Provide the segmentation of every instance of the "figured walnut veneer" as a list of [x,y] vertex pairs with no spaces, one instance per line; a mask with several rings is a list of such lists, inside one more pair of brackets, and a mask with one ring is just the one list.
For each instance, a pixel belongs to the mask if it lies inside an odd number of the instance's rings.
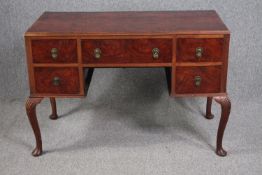
[[[31,41],[32,45],[32,54],[33,62],[36,63],[76,63],[77,61],[77,40],[73,39],[37,39]],[[58,51],[56,60],[52,58],[50,53],[52,48],[56,48]]]
[[[47,93],[66,94],[77,94],[80,92],[79,77],[78,68],[63,68],[43,67],[38,67],[34,69],[35,75],[36,85],[36,91],[39,93]],[[59,85],[54,85],[53,81],[54,77],[58,77],[60,78],[59,83]]]
[[[177,40],[177,62],[203,62],[222,61],[223,55],[222,57],[224,46],[224,38],[180,38],[178,39]],[[201,58],[196,58],[196,48],[197,48],[199,47],[203,48],[203,53]]]
[[[172,62],[172,39],[93,39],[89,40],[82,40],[82,52],[83,62],[88,64],[89,63],[98,63],[96,64],[103,63],[168,63]],[[101,59],[96,59],[93,52],[95,48],[101,48]],[[158,60],[152,57],[152,49],[158,48],[160,51]]]
[[[192,66],[193,67],[177,67],[176,72],[176,93],[220,93],[221,91],[220,82],[221,84],[221,66],[205,66],[201,67],[197,66],[196,67]],[[196,86],[195,81],[196,80],[194,80],[196,76],[200,76],[201,78],[201,82],[199,86]]]

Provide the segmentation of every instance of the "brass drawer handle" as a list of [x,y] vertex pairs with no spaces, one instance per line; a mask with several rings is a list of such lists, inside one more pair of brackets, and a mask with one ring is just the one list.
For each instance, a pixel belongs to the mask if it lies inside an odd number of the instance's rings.
[[51,55],[52,59],[56,60],[58,56],[58,49],[56,48],[52,48],[51,51]]
[[196,50],[196,58],[199,59],[203,56],[203,48],[201,47],[197,47]]
[[195,79],[195,86],[198,87],[201,85],[202,78],[200,77],[202,76],[195,76],[194,81]]
[[54,77],[52,82],[53,82],[54,87],[55,86],[59,86],[60,85],[60,81],[61,81],[59,77]]
[[153,59],[158,59],[159,58],[159,54],[160,50],[157,48],[153,48],[152,51],[152,55]]
[[97,48],[95,49],[94,50],[94,56],[96,59],[100,59],[101,57],[101,53],[102,53],[101,49]]

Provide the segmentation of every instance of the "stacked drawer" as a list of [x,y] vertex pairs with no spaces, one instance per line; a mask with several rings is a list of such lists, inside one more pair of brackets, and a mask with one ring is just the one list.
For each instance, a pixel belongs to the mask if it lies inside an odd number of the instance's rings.
[[214,37],[206,38],[201,38],[198,36],[187,37],[177,37],[176,64],[176,73],[175,94],[192,94],[215,93],[219,93],[223,91],[221,88],[223,67],[223,60],[224,38],[212,38]]
[[31,41],[32,59],[34,83],[34,94],[43,94],[66,95],[76,95],[80,94],[80,83],[78,62],[77,45],[77,39],[32,39]]

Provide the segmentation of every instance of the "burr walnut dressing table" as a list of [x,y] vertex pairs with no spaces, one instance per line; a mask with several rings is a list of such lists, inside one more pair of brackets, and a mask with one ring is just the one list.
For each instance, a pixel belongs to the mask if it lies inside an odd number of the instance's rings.
[[168,11],[164,12],[45,12],[27,31],[25,35],[30,91],[26,104],[26,111],[36,139],[36,146],[32,153],[34,157],[42,154],[41,134],[36,115],[36,107],[44,97],[50,98],[52,110],[51,119],[58,119],[55,97],[85,97],[94,69],[100,67],[106,68],[111,67],[117,68],[124,67],[161,67],[165,68],[168,82],[170,95],[175,97],[194,96],[207,96],[206,116],[207,120],[213,118],[211,111],[212,98],[221,105],[221,117],[218,129],[216,152],[218,156],[226,156],[226,152],[222,146],[223,135],[229,116],[231,106],[226,89],[230,32],[215,11]]

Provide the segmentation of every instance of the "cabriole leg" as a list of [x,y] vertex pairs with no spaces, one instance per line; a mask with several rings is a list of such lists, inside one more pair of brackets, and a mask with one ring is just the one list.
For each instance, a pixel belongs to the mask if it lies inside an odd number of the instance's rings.
[[33,156],[38,156],[42,154],[42,144],[40,128],[39,127],[37,118],[36,113],[36,106],[41,102],[43,98],[33,98],[29,97],[26,102],[26,109],[27,115],[34,133],[36,142],[36,146],[32,153]]
[[52,111],[51,115],[49,117],[50,119],[55,120],[58,118],[56,105],[56,101],[55,98],[51,97],[50,100]]
[[204,116],[208,119],[213,119],[214,117],[214,116],[211,111],[212,103],[212,101],[213,97],[207,97],[206,110],[206,116]]
[[227,154],[227,153],[223,148],[222,143],[224,132],[225,129],[228,121],[231,108],[231,103],[229,98],[227,97],[229,96],[216,96],[218,97],[214,97],[214,100],[221,105],[221,117],[218,129],[217,136],[217,143],[216,154],[220,156],[226,156]]

